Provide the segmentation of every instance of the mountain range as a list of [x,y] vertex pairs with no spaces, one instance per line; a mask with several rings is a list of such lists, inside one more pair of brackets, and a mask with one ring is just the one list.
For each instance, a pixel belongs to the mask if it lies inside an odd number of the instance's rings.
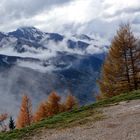
[[100,75],[101,67],[106,55],[108,48],[109,44],[105,42],[101,39],[94,38],[84,34],[76,35],[63,35],[56,33],[50,33],[44,32],[34,27],[22,27],[14,31],[7,33],[0,32],[0,96],[3,98],[0,98],[0,111],[3,112],[7,111],[12,113],[15,109],[20,104],[21,96],[24,94],[28,94],[33,101],[33,105],[35,106],[42,100],[46,99],[48,94],[52,91],[57,91],[63,99],[70,92],[75,96],[81,104],[86,104],[94,101],[94,96],[98,89],[96,82]]

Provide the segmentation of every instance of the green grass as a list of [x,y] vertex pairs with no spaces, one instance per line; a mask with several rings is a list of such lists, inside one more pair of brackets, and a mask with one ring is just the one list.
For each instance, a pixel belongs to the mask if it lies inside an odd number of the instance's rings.
[[96,121],[104,118],[104,117],[101,111],[98,111],[98,108],[105,107],[122,101],[126,101],[140,99],[140,90],[136,91],[134,91],[129,93],[125,93],[118,96],[112,97],[112,98],[99,101],[87,106],[84,106],[78,109],[74,109],[73,111],[69,112],[65,112],[48,118],[37,123],[33,124],[30,126],[19,130],[17,129],[11,132],[0,133],[0,140],[15,140],[20,139],[27,136],[39,131],[43,128],[52,129],[52,128],[59,129],[67,127],[71,127],[77,125],[81,125],[87,123],[91,121]]

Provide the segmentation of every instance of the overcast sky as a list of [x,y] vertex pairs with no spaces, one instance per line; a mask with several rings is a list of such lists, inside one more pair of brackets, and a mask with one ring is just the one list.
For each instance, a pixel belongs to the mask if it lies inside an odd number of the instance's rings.
[[108,38],[114,33],[117,27],[120,23],[129,21],[132,25],[133,29],[138,36],[140,32],[140,0],[0,0],[0,31],[8,32],[17,28],[21,26],[34,26],[44,31],[49,32],[58,32],[63,34],[68,33],[78,33],[95,34],[99,34],[100,36],[104,36]]

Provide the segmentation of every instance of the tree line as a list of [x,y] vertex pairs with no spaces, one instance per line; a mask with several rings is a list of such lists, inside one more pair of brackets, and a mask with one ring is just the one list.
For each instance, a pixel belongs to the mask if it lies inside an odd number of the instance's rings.
[[28,95],[23,95],[20,108],[19,113],[17,117],[16,122],[14,121],[12,117],[10,117],[9,123],[8,127],[5,123],[5,121],[8,117],[8,114],[1,114],[0,117],[0,125],[2,129],[2,131],[12,130],[16,128],[18,129],[23,128],[30,125],[35,122],[41,121],[41,120],[46,118],[57,114],[63,112],[67,111],[71,111],[74,107],[78,106],[78,103],[75,97],[71,94],[69,94],[64,102],[61,101],[61,97],[55,92],[53,92],[47,97],[49,98],[45,101],[43,101],[39,104],[37,109],[35,113],[33,113],[32,109],[32,105],[31,100]]

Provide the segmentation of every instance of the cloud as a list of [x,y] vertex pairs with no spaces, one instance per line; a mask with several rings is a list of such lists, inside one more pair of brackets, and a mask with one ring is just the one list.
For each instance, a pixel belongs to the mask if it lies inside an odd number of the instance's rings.
[[0,30],[7,31],[15,29],[20,26],[34,26],[39,28],[45,31],[50,32],[71,33],[75,33],[98,34],[107,38],[111,38],[111,37],[115,32],[118,26],[122,22],[130,22],[135,32],[138,33],[136,28],[140,28],[140,23],[139,19],[140,15],[140,7],[139,0],[132,0],[134,1],[126,0],[113,0],[115,1],[109,0],[72,0],[42,0],[38,1],[28,0],[12,0],[10,1],[2,0],[0,7]]
[[[54,6],[58,5],[63,4],[70,1],[71,0],[41,0],[37,1],[31,0],[11,0],[10,2],[5,0],[1,0],[1,5],[0,3],[1,11],[1,17],[5,18],[6,17],[12,17],[16,19],[17,18],[25,17],[27,18],[35,15],[42,11],[50,9],[53,5]],[[3,14],[6,14],[6,16],[3,16]]]
[[[47,74],[35,72],[34,70],[30,70],[25,67],[27,66],[21,68],[17,66],[15,66],[5,70],[0,70],[0,80],[1,78],[0,87],[0,96],[2,97],[0,100],[0,113],[5,113],[5,112],[14,117],[16,117],[19,110],[22,97],[23,94],[28,94],[32,101],[33,109],[33,111],[35,111],[34,108],[35,109],[40,101],[47,99],[47,92],[48,94],[51,90],[52,91],[53,86],[51,82],[52,81],[57,79],[56,76],[47,73]],[[27,65],[30,63],[26,63]]]
[[[0,53],[1,55],[14,56],[24,58],[32,58],[41,60],[45,60],[56,56],[57,54],[57,52],[66,52],[72,54],[86,55],[85,54],[85,52],[89,54],[89,50],[88,47],[93,50],[95,49],[95,51],[90,52],[90,55],[91,54],[99,53],[103,51],[104,51],[105,47],[104,45],[108,45],[110,43],[105,40],[104,40],[98,36],[94,37],[96,36],[92,37],[97,39],[98,40],[93,40],[89,41],[83,40],[83,42],[90,44],[84,51],[78,48],[73,49],[69,48],[67,43],[69,39],[70,39],[76,42],[80,40],[74,36],[67,35],[61,42],[48,41],[47,36],[48,38],[47,34],[40,42],[43,46],[47,48],[48,49],[36,48],[34,46],[22,45],[22,48],[24,48],[25,52],[20,53],[16,51],[14,47],[10,47],[12,46],[16,46],[17,42],[17,39],[13,37],[5,38],[0,42],[0,46],[3,46],[1,47],[0,48]],[[97,52],[97,51],[99,47],[99,49],[101,51]],[[93,46],[99,46],[97,48]],[[91,48],[92,47],[94,48]]]
[[[4,26],[5,23],[11,25],[9,28],[9,29],[15,26],[21,26],[20,23],[21,23],[25,24],[21,21],[25,21],[25,23],[26,25],[26,20],[31,20],[34,16],[47,10],[47,11],[54,7],[61,5],[62,7],[62,5],[71,1],[73,0],[41,0],[37,1],[31,0],[10,0],[10,2],[5,0],[1,0],[0,7],[0,24]],[[7,27],[2,27],[3,30],[3,28],[5,29]],[[11,22],[12,21],[14,22]]]

